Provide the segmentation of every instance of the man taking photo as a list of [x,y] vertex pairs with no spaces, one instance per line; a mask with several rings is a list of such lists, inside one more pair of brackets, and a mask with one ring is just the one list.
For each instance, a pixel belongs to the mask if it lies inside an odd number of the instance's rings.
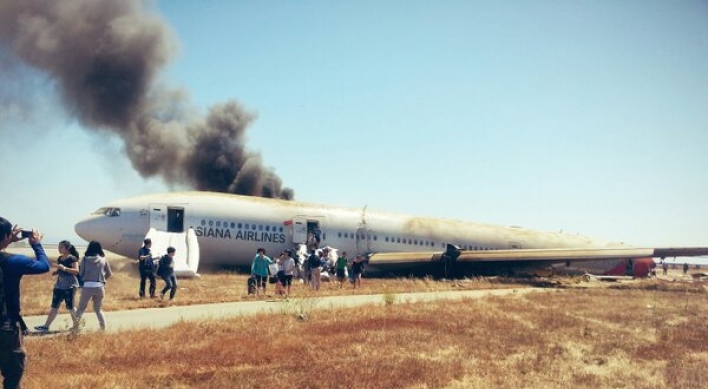
[[[0,217],[0,270],[1,274],[0,283],[0,370],[4,379],[4,389],[19,388],[24,371],[26,354],[22,343],[22,331],[19,324],[22,320],[20,314],[20,282],[23,275],[47,273],[50,269],[50,263],[40,242],[41,236],[37,230],[25,231],[13,226],[7,219]],[[7,253],[4,251],[10,244],[21,240],[27,238],[34,252],[36,260],[24,255]]]

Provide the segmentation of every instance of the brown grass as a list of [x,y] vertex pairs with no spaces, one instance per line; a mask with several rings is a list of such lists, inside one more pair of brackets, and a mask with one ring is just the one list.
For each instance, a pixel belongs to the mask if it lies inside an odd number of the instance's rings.
[[705,293],[613,289],[563,289],[549,293],[497,297],[475,300],[410,304],[399,303],[346,310],[321,311],[304,322],[287,313],[209,322],[185,322],[163,330],[81,334],[75,340],[65,336],[27,339],[29,362],[25,388],[71,387],[76,388],[392,388],[660,388],[684,389],[708,387],[708,299]]
[[[345,282],[343,289],[339,289],[339,282],[325,282],[318,294],[322,296],[417,292],[455,290],[503,288],[513,284],[519,288],[517,281],[500,279],[475,279],[452,282],[435,280],[428,278],[415,278],[375,279],[365,278],[362,282],[362,288],[354,290],[349,282]],[[211,303],[244,301],[255,298],[247,294],[247,274],[224,270],[219,272],[203,273],[201,278],[178,280],[179,288],[173,306]],[[106,284],[106,295],[103,308],[108,311],[155,307],[161,304],[159,300],[143,299],[138,298],[139,276],[136,263],[122,258],[111,258],[111,265],[115,275]],[[22,291],[22,314],[27,315],[42,315],[48,313],[55,278],[48,274],[24,277],[21,285]],[[294,297],[309,295],[309,289],[304,285],[294,283],[291,291]],[[158,276],[157,285],[157,293],[164,287],[164,283]],[[275,289],[273,283],[267,286],[267,293],[272,295]]]

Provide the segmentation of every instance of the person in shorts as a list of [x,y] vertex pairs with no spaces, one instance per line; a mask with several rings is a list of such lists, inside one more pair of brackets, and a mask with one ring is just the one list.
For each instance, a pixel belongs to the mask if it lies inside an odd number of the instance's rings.
[[251,270],[251,274],[255,277],[256,281],[256,295],[258,299],[265,295],[266,286],[268,282],[268,267],[272,262],[269,257],[265,255],[267,251],[263,248],[258,248],[256,255],[252,263]]
[[348,257],[347,259],[346,251],[342,251],[341,255],[337,259],[335,266],[335,271],[337,279],[339,282],[339,288],[341,289],[346,278],[346,270],[348,262]]
[[281,256],[280,260],[279,273],[280,282],[285,292],[284,297],[286,298],[289,296],[292,283],[292,281],[296,266],[295,261],[291,256],[289,251],[287,249]]

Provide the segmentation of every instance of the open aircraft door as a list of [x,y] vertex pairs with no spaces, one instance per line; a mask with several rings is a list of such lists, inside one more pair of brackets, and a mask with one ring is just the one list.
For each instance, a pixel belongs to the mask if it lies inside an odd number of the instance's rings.
[[[308,233],[311,232],[321,231],[320,220],[323,218],[320,216],[296,216],[292,218],[292,226],[293,230],[292,239],[292,243],[296,245],[297,244],[307,243]],[[327,238],[322,233],[321,238],[323,240]]]
[[164,231],[178,233],[184,232],[184,222],[185,210],[183,206],[162,204],[152,203],[154,204],[150,204],[150,228],[154,228],[158,231]]
[[293,227],[292,242],[293,244],[306,243],[308,230],[307,229],[307,217],[298,217],[292,218],[292,229]]
[[168,222],[167,217],[167,204],[160,204],[154,203],[150,205],[150,228],[160,231],[167,231],[167,226]]

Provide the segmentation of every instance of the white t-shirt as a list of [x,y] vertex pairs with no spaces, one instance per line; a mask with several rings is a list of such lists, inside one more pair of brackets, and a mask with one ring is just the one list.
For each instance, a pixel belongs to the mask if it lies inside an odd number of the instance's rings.
[[295,262],[293,258],[289,257],[286,259],[281,261],[282,270],[283,270],[285,275],[290,275],[291,277],[294,273],[295,267]]

